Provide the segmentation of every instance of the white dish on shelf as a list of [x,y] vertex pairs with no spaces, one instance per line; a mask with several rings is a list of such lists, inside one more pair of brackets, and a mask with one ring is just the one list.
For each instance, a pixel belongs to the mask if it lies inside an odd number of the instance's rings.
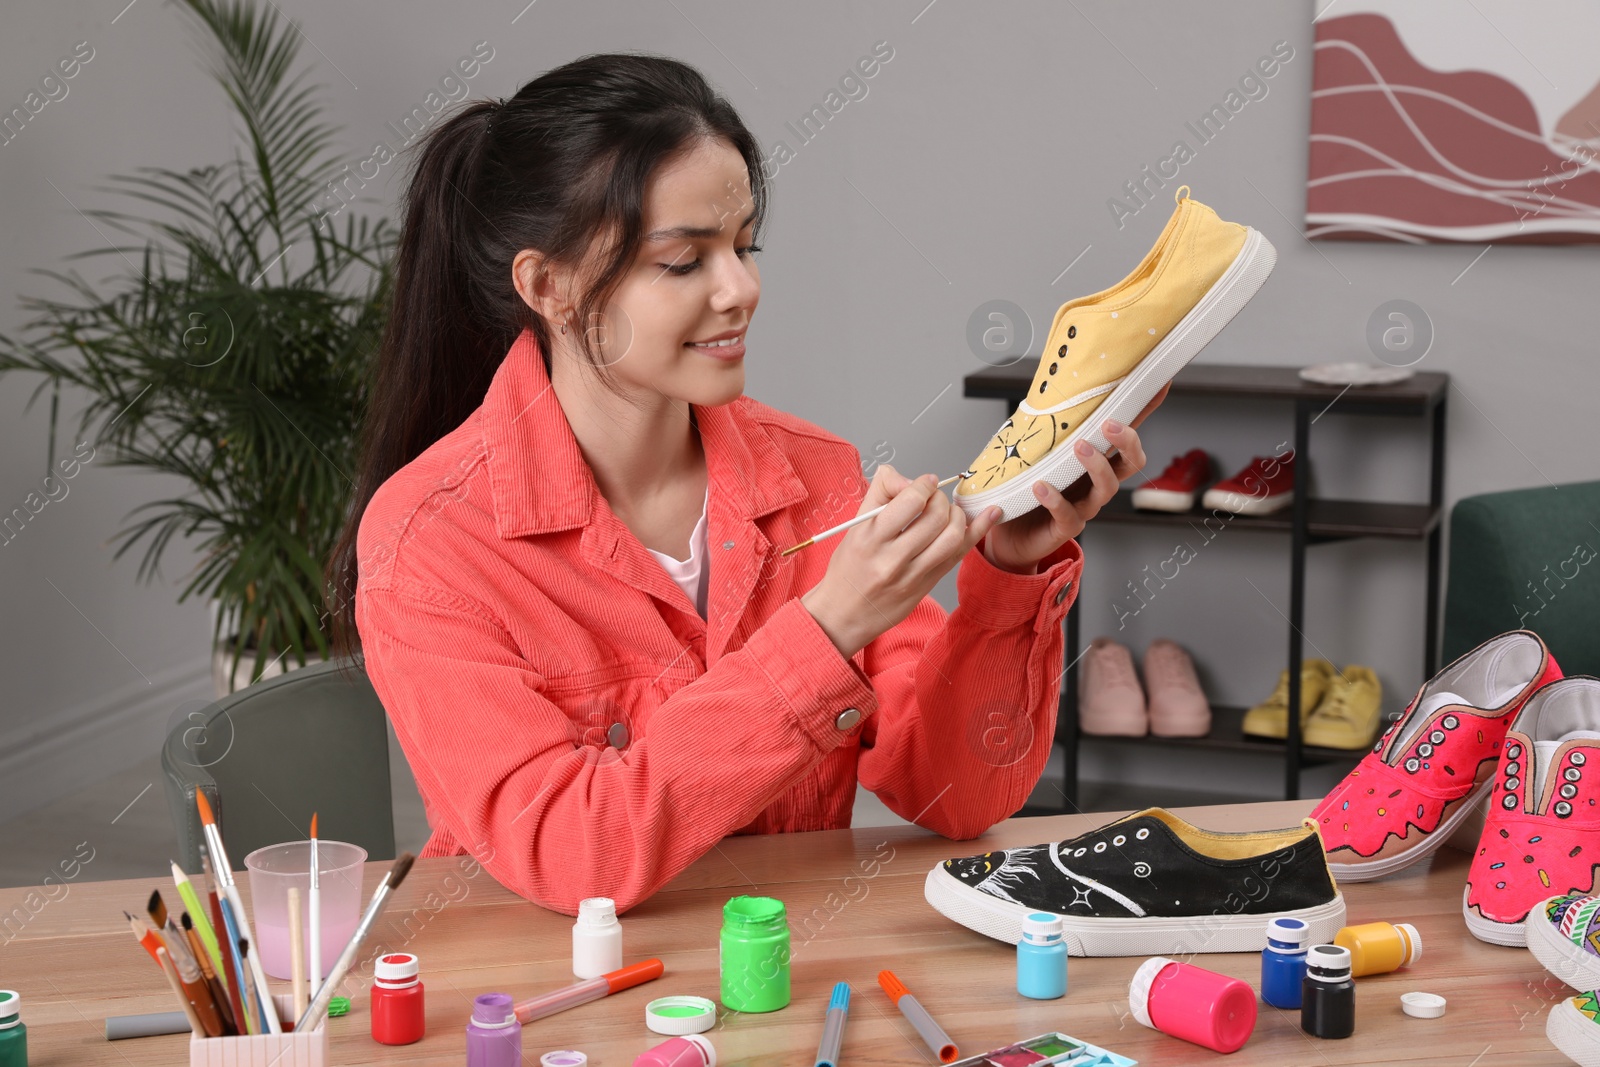
[[1382,385],[1391,384],[1411,378],[1415,372],[1410,368],[1354,362],[1320,364],[1304,367],[1298,373],[1300,378],[1314,383],[1328,385]]

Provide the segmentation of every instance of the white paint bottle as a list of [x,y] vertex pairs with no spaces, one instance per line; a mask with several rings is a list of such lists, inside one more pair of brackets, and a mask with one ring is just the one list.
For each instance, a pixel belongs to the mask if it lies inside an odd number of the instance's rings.
[[597,897],[582,900],[573,930],[573,972],[579,978],[588,980],[622,968],[622,931],[612,898]]

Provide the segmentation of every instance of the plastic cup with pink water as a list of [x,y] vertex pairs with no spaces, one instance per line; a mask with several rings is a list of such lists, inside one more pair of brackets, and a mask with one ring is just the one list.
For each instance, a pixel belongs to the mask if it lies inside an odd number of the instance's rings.
[[[250,954],[258,954],[264,972],[273,978],[290,979],[292,974],[288,921],[288,889],[299,888],[303,926],[302,937],[309,979],[310,943],[309,933],[310,841],[305,840],[265,846],[250,853],[244,860],[250,878],[252,921],[255,938]],[[362,878],[367,851],[357,845],[319,838],[318,849],[322,975],[329,974],[359,922],[362,908]]]

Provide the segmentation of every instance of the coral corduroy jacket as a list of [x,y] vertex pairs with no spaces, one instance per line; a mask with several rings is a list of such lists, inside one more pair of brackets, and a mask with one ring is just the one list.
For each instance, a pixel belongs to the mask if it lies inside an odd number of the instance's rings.
[[1062,668],[1063,627],[1083,562],[1077,543],[1069,540],[1028,576],[997,569],[976,545],[959,564],[954,612],[926,596],[909,616],[849,659],[842,656],[799,599],[825,572],[838,536],[781,559],[780,550],[856,514],[867,487],[857,448],[811,423],[744,396],[719,407],[694,407],[709,476],[707,620],[609,507],[584,460],[530,332],[513,345],[476,412],[382,485],[360,520],[356,615],[368,672],[415,775],[433,832],[422,856],[470,854],[507,888],[550,909],[574,915],[581,898],[609,895],[622,911],[650,896],[727,835],[848,828],[858,780],[901,816],[952,839],[973,838],[1023,805],[1050,754]]

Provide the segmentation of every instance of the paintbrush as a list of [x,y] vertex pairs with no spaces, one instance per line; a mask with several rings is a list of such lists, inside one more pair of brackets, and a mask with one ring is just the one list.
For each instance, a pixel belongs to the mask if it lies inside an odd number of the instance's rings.
[[[251,939],[253,934],[234,879],[226,851],[209,802],[203,791],[196,790],[196,800],[205,835],[213,860],[213,869],[219,884],[219,893],[232,907],[232,917],[237,926],[238,937],[242,941]],[[250,974],[259,996],[264,996],[268,986],[258,958],[252,957],[248,960]],[[268,1032],[279,1035],[283,1032],[276,1012],[264,1003],[261,1010]],[[224,916],[229,913],[225,907]]]
[[[886,503],[868,512],[861,514],[811,537],[805,541],[783,550],[779,556],[787,556],[804,548],[873,518],[890,505]],[[939,482],[936,488],[941,488],[955,481],[970,476],[970,472],[964,472]]]
[[304,1032],[314,1027],[321,1020],[334,994],[387,899],[406,876],[415,861],[415,856],[409,852],[403,854],[397,859],[383,882],[377,887],[361,920],[309,1006],[295,1023],[295,1032]]

